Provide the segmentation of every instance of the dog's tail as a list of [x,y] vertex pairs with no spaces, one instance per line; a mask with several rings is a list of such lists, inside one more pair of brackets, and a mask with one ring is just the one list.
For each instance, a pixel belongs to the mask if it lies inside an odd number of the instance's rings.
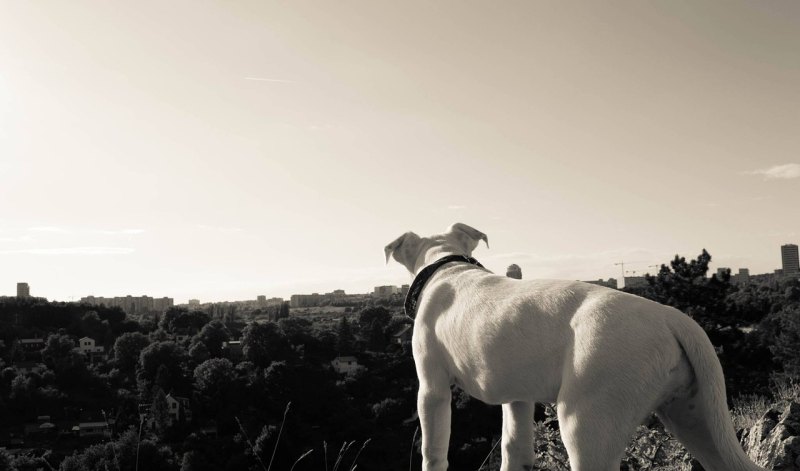
[[703,465],[707,470],[754,471],[763,469],[754,464],[744,452],[737,439],[727,404],[725,384],[722,368],[713,346],[702,328],[685,314],[675,311],[669,318],[670,329],[684,351],[694,372],[694,382],[689,397],[674,401],[659,408],[662,419],[669,429]]

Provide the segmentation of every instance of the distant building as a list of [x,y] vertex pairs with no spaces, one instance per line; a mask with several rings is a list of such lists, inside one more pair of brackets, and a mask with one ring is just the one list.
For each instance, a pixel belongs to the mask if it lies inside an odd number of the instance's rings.
[[399,294],[399,289],[395,286],[391,286],[388,285],[384,286],[378,286],[374,288],[373,295],[380,298],[385,298],[390,297],[395,294]]
[[95,340],[91,338],[87,337],[83,337],[79,339],[79,349],[81,353],[85,354],[91,352],[95,349]]
[[311,307],[319,306],[322,301],[323,297],[318,293],[313,293],[311,294],[300,294],[292,295],[290,299],[290,307],[294,308]]
[[94,339],[88,337],[84,337],[79,339],[79,351],[88,358],[89,358],[92,363],[100,359],[107,359],[107,356],[105,352],[105,348],[102,346],[96,346]]
[[75,427],[73,427],[73,431],[77,431],[78,436],[83,437],[111,437],[111,431],[107,422],[96,419],[87,419],[86,421],[82,421]]
[[45,340],[41,338],[23,338],[18,340],[19,345],[23,351],[28,352],[35,352],[40,350],[44,348],[45,344]]
[[795,244],[786,244],[781,246],[782,270],[784,276],[792,276],[800,274],[800,259],[798,251],[798,246]]
[[402,345],[403,343],[410,342],[412,337],[413,331],[413,325],[405,325],[402,329],[393,335],[394,342],[399,345]]
[[721,280],[723,276],[726,271],[731,272],[731,269],[727,267],[718,267],[716,273],[718,281],[719,280]]
[[405,297],[408,294],[410,287],[408,284],[401,285],[400,292],[401,296]]
[[200,305],[200,301],[197,299],[189,299],[188,302],[188,306],[191,307],[199,307]]
[[518,265],[514,264],[507,266],[506,275],[507,277],[515,279],[522,279],[522,274],[521,269]]
[[257,298],[256,303],[258,307],[270,307],[279,306],[283,304],[283,298],[275,297],[267,299],[265,295],[258,295]]
[[241,340],[230,340],[232,341],[222,342],[222,350],[228,359],[235,363],[237,363],[244,358]]
[[[308,294],[296,294],[291,296],[289,304],[291,308],[315,307],[325,304],[332,304],[343,301],[348,298],[344,290],[338,289],[332,292],[323,294],[316,293]],[[283,302],[282,298],[273,298],[275,301],[274,305],[280,306]]]
[[174,396],[171,394],[166,395],[168,409],[168,413],[172,424],[180,422],[191,422],[192,416],[189,399],[184,397]]
[[613,278],[609,278],[606,282],[602,279],[595,280],[591,281],[585,281],[585,283],[593,284],[595,285],[602,286],[614,289],[618,289],[617,282],[617,280]]
[[17,282],[17,297],[20,298],[29,298],[30,296],[30,288],[28,284],[28,283],[23,282],[19,282],[18,284]]
[[734,275],[732,275],[731,279],[732,283],[737,284],[746,284],[750,283],[750,273],[748,268],[739,268],[738,273]]
[[174,306],[174,299],[167,297],[160,298],[153,298],[153,310],[160,312],[166,312],[170,308]]
[[344,374],[349,376],[354,374],[363,367],[359,365],[357,359],[352,356],[341,356],[335,358],[331,363],[335,371],[340,374]]
[[624,279],[624,288],[634,288],[647,286],[647,282],[645,277],[641,276],[635,276],[629,277],[625,276]]
[[92,305],[103,305],[107,307],[120,307],[126,314],[133,315],[137,315],[146,314],[154,311],[161,312],[165,312],[169,307],[173,306],[174,302],[172,298],[165,297],[155,299],[148,296],[134,296],[129,295],[122,297],[116,297],[110,298],[90,296],[84,297],[80,299],[81,303]]

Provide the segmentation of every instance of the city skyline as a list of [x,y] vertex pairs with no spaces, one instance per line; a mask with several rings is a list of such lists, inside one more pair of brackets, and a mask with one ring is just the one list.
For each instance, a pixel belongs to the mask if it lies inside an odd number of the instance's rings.
[[149,1],[111,5],[82,0],[68,2],[44,1],[0,4],[0,278],[0,286],[9,291],[21,279],[51,299],[134,294],[219,300],[330,291],[367,292],[372,286],[408,284],[409,276],[396,262],[384,266],[383,247],[404,232],[437,233],[460,221],[489,234],[491,250],[481,246],[473,255],[498,275],[515,262],[527,278],[620,278],[619,261],[639,274],[678,255],[694,259],[705,247],[712,255],[712,272],[721,266],[765,273],[781,266],[779,245],[800,241],[800,156],[800,53],[800,3],[792,1],[756,2],[562,4],[547,2],[464,5],[460,2],[311,2],[291,5],[268,1],[206,2],[190,5]]
[[[408,284],[389,285],[374,285],[365,291],[348,291],[338,288],[330,288],[313,292],[301,293],[294,293],[284,296],[274,296],[268,299],[266,295],[256,294],[249,299],[224,299],[202,300],[195,298],[188,298],[185,302],[174,305],[198,305],[207,303],[226,302],[257,302],[266,305],[270,303],[275,304],[276,301],[293,300],[297,297],[343,295],[373,295],[384,296],[387,288],[394,293],[403,293],[408,288]],[[129,294],[121,295],[114,295],[107,298],[91,294],[87,296],[81,296],[79,301],[99,304],[105,302],[108,306],[123,305],[125,298],[148,298],[151,303],[155,301],[157,310],[161,310],[173,305],[174,299],[167,296],[161,298],[148,296],[147,294],[133,295]],[[780,249],[781,257],[781,267],[762,273],[752,273],[753,276],[768,274],[793,275],[800,272],[798,268],[797,244],[783,244]],[[610,276],[605,281],[603,277],[580,279],[584,281],[594,283],[615,280],[618,284],[628,278],[636,279],[642,277],[646,274],[655,275],[658,271],[658,267],[648,264],[648,269],[643,271],[631,270],[625,270],[624,275],[621,271],[618,277]],[[730,270],[732,279],[744,276],[747,281],[751,277],[751,271],[749,267],[730,267],[717,264],[716,272],[717,276],[724,270]],[[31,297],[29,282],[17,282],[17,297]],[[506,276],[510,276],[518,279],[522,277],[520,265],[513,263],[506,268]],[[625,262],[630,266],[639,266],[647,262]],[[72,295],[70,300],[58,299],[49,299],[59,301],[76,301]],[[715,272],[710,268],[707,277]],[[169,304],[157,304],[167,300]],[[669,265],[669,261],[662,263]]]

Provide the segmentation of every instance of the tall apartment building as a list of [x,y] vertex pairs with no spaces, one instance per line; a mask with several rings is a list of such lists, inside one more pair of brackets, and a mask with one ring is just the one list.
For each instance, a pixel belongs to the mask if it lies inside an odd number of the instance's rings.
[[750,273],[748,268],[739,268],[738,273],[735,277],[735,282],[740,283],[746,284],[750,282]]
[[389,297],[395,294],[397,294],[401,291],[395,286],[388,285],[384,286],[380,286],[374,287],[373,296],[382,298]]
[[17,282],[17,297],[20,298],[26,298],[30,297],[30,288],[28,284],[28,283],[23,282],[19,282],[18,284]]
[[783,275],[796,275],[800,274],[800,258],[798,254],[798,246],[795,244],[786,244],[781,246],[781,254]]
[[164,312],[169,308],[173,306],[174,302],[173,298],[164,297],[155,299],[148,296],[129,296],[108,298],[91,296],[81,298],[80,302],[92,305],[104,305],[108,307],[119,307],[127,314],[145,314],[153,311]]

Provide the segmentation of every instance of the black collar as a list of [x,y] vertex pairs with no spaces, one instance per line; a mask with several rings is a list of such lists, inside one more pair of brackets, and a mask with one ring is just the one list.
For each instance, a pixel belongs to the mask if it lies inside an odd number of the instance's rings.
[[479,267],[484,268],[476,259],[465,255],[448,255],[427,266],[416,276],[411,285],[407,294],[404,305],[406,315],[413,319],[416,314],[416,309],[422,290],[427,282],[440,267],[448,263],[455,262],[465,262]]

